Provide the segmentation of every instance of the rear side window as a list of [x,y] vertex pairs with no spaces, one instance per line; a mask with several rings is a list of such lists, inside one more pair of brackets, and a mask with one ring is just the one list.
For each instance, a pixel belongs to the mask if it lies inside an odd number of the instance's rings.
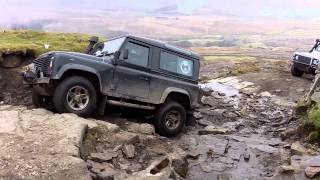
[[139,66],[146,67],[148,66],[149,52],[149,48],[144,46],[139,45],[134,43],[128,42],[125,47],[125,49],[128,49],[129,53],[128,60],[126,60],[126,62],[131,64]]
[[194,65],[192,60],[189,60],[172,54],[165,52],[161,52],[160,61],[160,69],[175,73],[191,77],[193,76],[193,69]]

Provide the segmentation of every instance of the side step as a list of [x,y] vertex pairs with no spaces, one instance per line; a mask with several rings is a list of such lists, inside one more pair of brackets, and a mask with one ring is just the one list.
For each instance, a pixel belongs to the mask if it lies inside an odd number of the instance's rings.
[[123,101],[107,100],[107,103],[111,105],[125,107],[135,108],[140,109],[150,110],[154,110],[157,108],[154,106],[148,106],[136,104],[124,102]]

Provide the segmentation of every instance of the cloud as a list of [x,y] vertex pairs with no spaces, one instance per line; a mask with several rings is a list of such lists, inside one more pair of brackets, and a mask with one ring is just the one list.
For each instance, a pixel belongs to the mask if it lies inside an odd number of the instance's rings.
[[0,0],[0,25],[16,23],[22,23],[30,21],[39,20],[56,19],[67,16],[63,15],[67,12],[76,12],[80,15],[84,13],[88,13],[94,15],[95,11],[107,11],[117,13],[124,18],[129,15],[144,16],[149,16],[153,13],[159,13],[171,15],[183,14],[196,15],[207,15],[230,16],[244,18],[267,18],[312,19],[318,19],[320,12],[320,0],[232,0],[153,0],[134,0],[136,1],[126,0],[105,1],[97,0]]
[[261,0],[227,0],[223,1],[217,0],[208,0],[204,5],[195,10],[196,13],[205,14],[221,15],[232,16],[236,16],[244,18],[258,18],[262,17],[277,18],[285,18],[296,19],[294,18],[319,19],[316,15],[320,15],[320,0],[267,0],[269,1]]
[[166,5],[159,8],[154,11],[157,12],[166,13],[169,12],[174,12],[178,10],[178,5],[176,4],[172,4],[170,5]]

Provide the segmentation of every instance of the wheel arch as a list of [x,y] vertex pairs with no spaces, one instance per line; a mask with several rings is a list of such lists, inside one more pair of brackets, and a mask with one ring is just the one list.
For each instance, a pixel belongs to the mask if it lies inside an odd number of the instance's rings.
[[76,64],[66,64],[68,65],[64,65],[60,70],[53,78],[53,79],[58,80],[63,80],[68,77],[75,76],[79,76],[84,77],[90,80],[97,89],[99,89],[100,92],[102,92],[102,80],[100,74],[94,69],[87,66]]
[[160,100],[160,104],[164,103],[165,102],[170,99],[176,101],[182,105],[188,110],[191,108],[191,104],[190,97],[189,93],[185,90],[180,88],[170,87],[168,87],[163,93],[161,98]]

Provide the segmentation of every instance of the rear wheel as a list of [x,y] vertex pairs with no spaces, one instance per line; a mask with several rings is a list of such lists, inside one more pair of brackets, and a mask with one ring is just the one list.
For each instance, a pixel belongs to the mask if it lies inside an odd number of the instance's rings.
[[183,129],[185,125],[186,121],[186,111],[184,107],[180,104],[176,102],[172,101],[169,101],[159,107],[155,115],[155,126],[158,133],[163,136],[169,137],[173,137],[179,134]]
[[291,74],[296,77],[300,77],[303,76],[304,72],[302,71],[301,71],[295,67],[295,64],[292,64],[291,69]]
[[53,101],[56,108],[59,113],[72,113],[76,114],[80,116],[85,116],[89,115],[93,113],[96,107],[97,97],[96,91],[94,87],[91,82],[87,79],[79,76],[74,76],[66,79],[61,82],[57,87],[54,94]]

